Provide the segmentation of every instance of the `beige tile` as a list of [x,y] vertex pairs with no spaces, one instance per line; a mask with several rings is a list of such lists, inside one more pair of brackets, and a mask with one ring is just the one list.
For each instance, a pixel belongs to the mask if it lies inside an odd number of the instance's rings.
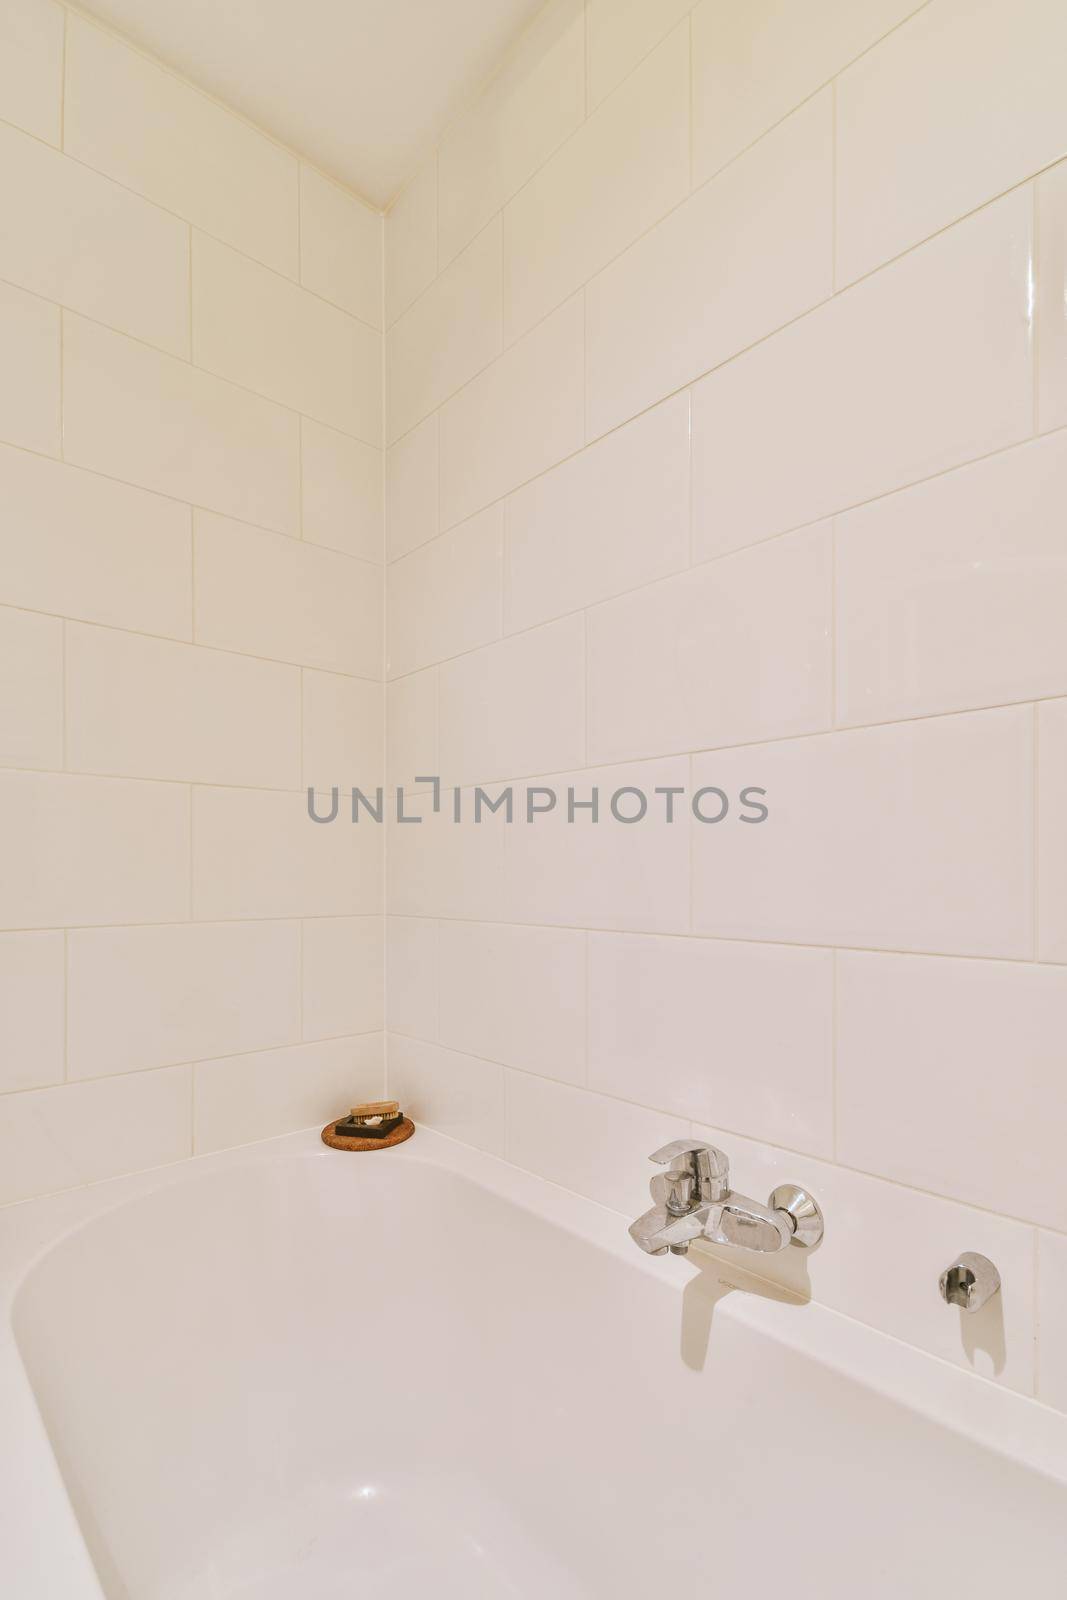
[[63,61],[64,9],[48,0],[7,0],[0,15],[0,117],[53,145],[60,144]]
[[187,506],[20,450],[0,448],[0,498],[6,511],[0,521],[0,596],[15,605],[147,632],[191,638],[191,516]]
[[1036,186],[1037,230],[1036,251],[1037,402],[1037,428],[1042,432],[1067,425],[1067,162],[1063,162],[1038,178]]
[[865,723],[1067,693],[1067,641],[1062,623],[1067,610],[1067,553],[1062,536],[1062,510],[1067,494],[1067,436],[1059,434],[1003,453],[847,513],[836,520],[837,715],[842,723]]
[[442,525],[451,526],[580,448],[583,442],[582,406],[584,373],[583,350],[584,311],[582,294],[577,294],[516,343],[443,406],[440,422],[440,506]]
[[655,938],[611,934],[589,936],[589,1088],[683,1116],[707,1118],[713,1111],[719,1124],[785,1146],[830,1157],[833,1149],[833,958],[830,952],[687,938]]
[[1067,12],[1045,0],[942,0],[924,7],[837,81],[837,281],[847,282],[914,245],[1062,156],[1067,140],[1067,113],[1059,65],[1067,48]]
[[502,345],[502,225],[498,218],[483,230],[391,327],[385,339],[385,373],[387,404],[386,442],[393,444],[492,360]]
[[648,1181],[653,1171],[646,1157],[658,1147],[689,1132],[685,1121],[580,1089],[511,1071],[507,1079],[507,1154],[511,1162],[626,1215],[637,1215],[649,1206]]
[[5,926],[18,929],[182,920],[187,915],[189,899],[189,791],[175,784],[68,775],[8,772],[0,775],[0,816],[5,837],[18,841],[18,851],[10,853],[1,913]]
[[1037,1309],[1037,1395],[1045,1404],[1067,1411],[1067,1238],[1064,1234],[1042,1230],[1038,1232]]
[[824,299],[832,290],[832,102],[827,90],[678,208],[594,279],[587,289],[587,434],[594,438],[712,368]]
[[509,497],[506,505],[505,628],[510,632],[543,622],[652,581],[689,565],[689,398],[684,393],[663,403],[527,484]]
[[389,208],[384,219],[385,291],[385,322],[390,326],[432,282],[437,270],[437,161],[435,152],[409,182]]
[[584,0],[551,0],[521,37],[495,76],[466,112],[447,130],[438,151],[439,260],[443,266],[456,255],[581,123],[584,116]]
[[293,413],[173,358],[65,312],[64,317],[64,452],[69,462],[263,526],[294,534],[299,530],[299,420]]
[[439,986],[438,923],[411,917],[387,917],[386,922],[386,992],[387,1026],[392,1031],[433,1041],[438,1037]]
[[196,566],[195,625],[198,643],[376,679],[381,673],[381,568],[309,543],[289,539],[203,512],[195,517]]
[[382,1028],[384,1011],[384,924],[380,917],[323,918],[303,922],[302,990],[303,994],[303,1031],[305,1039],[376,1032]]
[[589,611],[589,757],[592,762],[616,761],[815,732],[832,726],[832,597],[831,532],[825,524],[710,563],[601,605]]
[[300,283],[375,328],[382,327],[382,216],[351,193],[305,164],[300,171]]
[[298,163],[293,156],[195,88],[77,15],[68,15],[64,147],[66,152],[295,280],[298,269]]
[[193,235],[192,268],[193,359],[199,367],[372,444],[381,443],[381,357],[379,336],[363,323],[199,231]]
[[694,541],[698,554],[711,555],[823,517],[1023,439],[1032,433],[1032,378],[1028,321],[1031,198],[1022,192],[1012,194],[853,288],[703,380],[693,394]]
[[689,24],[683,24],[650,55],[628,81],[576,131],[507,206],[504,213],[504,335],[508,344],[533,326],[682,200],[689,191]]
[[453,1049],[563,1081],[582,1082],[585,1069],[586,980],[585,935],[579,932],[484,923],[442,922],[439,929],[440,967],[440,1042]]
[[[689,843],[683,803],[676,803],[673,822],[667,822],[666,798],[653,792],[660,787],[686,788],[689,761],[677,759],[561,774],[515,786],[515,824],[504,828],[504,862],[496,915],[501,920],[549,925],[659,932],[684,932],[689,926]],[[636,788],[648,797],[648,811],[640,823],[618,821],[611,805],[623,817],[636,814],[640,806],[633,794],[618,792]],[[587,805],[596,789],[599,819],[594,823]],[[555,792],[555,805],[550,807],[545,788]],[[533,822],[526,821],[531,805],[536,808]],[[569,791],[573,790],[575,805],[571,813]]]
[[78,163],[11,128],[0,126],[0,180],[5,204],[0,212],[0,274],[2,278],[180,356],[189,354],[189,231],[186,224]]
[[386,745],[387,777],[390,788],[400,784],[411,787],[416,776],[431,776],[439,771],[438,706],[438,668],[431,668],[390,682],[387,687],[386,710]]
[[591,111],[628,76],[648,54],[692,8],[696,0],[588,0],[586,11],[588,66],[588,98]]
[[0,1121],[0,1205],[177,1161],[191,1154],[191,1071],[187,1066],[58,1086],[6,1099]]
[[439,415],[434,413],[393,445],[386,453],[386,535],[388,560],[397,559],[436,536],[439,530],[438,502],[439,486]]
[[28,1089],[62,1081],[65,1069],[65,985],[64,938],[61,932],[0,934],[0,1093]]
[[200,1063],[195,1067],[195,1149],[199,1153],[250,1143],[306,1128],[318,1128],[346,1113],[349,1105],[381,1097],[384,1074],[381,1036],[368,1035],[328,1040],[259,1053]]
[[290,1043],[299,1040],[299,929],[294,922],[229,923],[80,930],[68,935],[68,1027],[69,1073],[72,1078],[98,1077]]
[[504,1069],[497,1064],[462,1055],[415,1039],[392,1035],[388,1045],[387,1088],[390,1097],[399,1098],[405,1111],[418,1123],[426,1124],[451,1137],[498,1155],[504,1155]]
[[303,537],[307,540],[365,560],[380,562],[383,558],[383,508],[382,451],[304,417],[301,421],[302,501]]
[[328,790],[332,786],[358,786],[369,793],[384,782],[384,693],[382,684],[304,668],[302,676],[302,756],[301,783]]
[[388,675],[399,676],[499,638],[501,632],[503,515],[501,507],[493,507],[399,560],[388,569],[387,606]]
[[0,605],[0,724],[0,765],[28,768],[61,768],[63,764],[63,623],[58,619]]
[[[725,937],[1022,958],[1032,953],[1031,711],[1027,708],[990,711],[718,752],[693,760],[693,787],[714,785],[726,792],[732,807],[722,823],[693,824],[693,929]],[[761,824],[744,826],[737,798],[748,787],[763,788],[769,816]]]
[[55,456],[60,454],[60,313],[55,305],[0,281],[0,440],[23,448]]
[[1067,839],[1064,834],[1063,819],[1067,811],[1067,700],[1061,699],[1037,707],[1037,886],[1037,953],[1040,960],[1067,962]]
[[[758,1144],[721,1129],[694,1124],[694,1134],[724,1149],[730,1157],[732,1182],[742,1192],[761,1199],[786,1181],[811,1189],[828,1220],[824,1240],[816,1251],[788,1250],[760,1258],[759,1274],[947,1361],[1028,1394],[1033,1391],[1033,1305],[1034,1230],[993,1212],[976,1210],[791,1151]],[[1000,1297],[983,1311],[964,1319],[947,1311],[937,1291],[937,1279],[944,1266],[964,1247],[986,1253],[999,1264],[1004,1281]],[[873,1254],[881,1264],[878,1273],[868,1271]],[[896,1247],[903,1231],[909,1242],[906,1251]]]
[[917,957],[843,954],[838,969],[837,1125],[839,1158],[848,1165],[969,1203],[1066,1230],[1067,1203],[1062,1180],[1061,1134],[1067,1103],[1061,1044],[1067,1022],[1067,971],[1018,963],[956,961]]
[[579,615],[516,635],[443,664],[439,670],[440,763],[449,781],[463,785],[580,767],[585,757],[585,618]]
[[918,8],[922,0],[865,0],[860,6],[849,0],[811,0],[801,9],[787,0],[704,0],[693,12],[694,183],[702,183]]
[[[193,791],[193,910],[197,921],[251,918],[376,915],[382,910],[382,828],[367,821],[352,824],[347,799],[341,799],[335,821],[319,824],[310,820],[306,794],[219,788],[198,788]],[[323,797],[322,813],[329,815],[329,795]]]
[[298,788],[300,781],[300,686],[297,668],[221,651],[71,622],[66,629],[67,765],[71,771],[272,788]]

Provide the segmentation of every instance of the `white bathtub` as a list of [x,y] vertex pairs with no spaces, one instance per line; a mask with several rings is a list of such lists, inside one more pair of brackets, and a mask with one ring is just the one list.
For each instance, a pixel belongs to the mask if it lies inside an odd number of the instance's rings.
[[616,1215],[422,1129],[411,1143],[386,1154],[341,1156],[306,1134],[25,1205],[0,1214],[3,1320],[0,1336],[0,1594],[12,1600],[361,1600],[375,1596],[570,1600],[683,1592],[819,1600],[1061,1593],[1067,1562],[1067,1419],[818,1307],[762,1297],[720,1263],[642,1258]]

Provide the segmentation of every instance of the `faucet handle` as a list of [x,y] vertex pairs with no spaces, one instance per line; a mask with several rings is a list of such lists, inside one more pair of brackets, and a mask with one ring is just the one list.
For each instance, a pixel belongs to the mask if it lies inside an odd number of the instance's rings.
[[[667,1178],[675,1174],[691,1178],[698,1203],[722,1200],[729,1193],[729,1164],[727,1156],[721,1151],[703,1141],[683,1138],[672,1141],[651,1154],[650,1160],[670,1168]],[[653,1185],[661,1185],[661,1180],[655,1179]]]

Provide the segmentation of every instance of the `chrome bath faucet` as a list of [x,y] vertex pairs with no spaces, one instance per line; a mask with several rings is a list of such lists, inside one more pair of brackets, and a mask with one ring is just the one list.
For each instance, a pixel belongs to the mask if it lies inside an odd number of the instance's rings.
[[628,1232],[644,1252],[657,1255],[667,1252],[685,1255],[693,1241],[700,1240],[761,1253],[776,1252],[794,1244],[806,1249],[818,1243],[823,1234],[823,1218],[819,1206],[806,1191],[792,1184],[775,1188],[766,1206],[730,1190],[728,1157],[721,1151],[701,1141],[678,1139],[664,1146],[649,1157],[667,1170],[652,1177],[650,1188],[655,1205],[632,1224]]

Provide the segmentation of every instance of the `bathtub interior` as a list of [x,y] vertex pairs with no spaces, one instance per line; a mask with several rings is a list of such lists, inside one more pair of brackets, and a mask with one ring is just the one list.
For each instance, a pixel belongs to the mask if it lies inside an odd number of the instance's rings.
[[996,1514],[1000,1536],[965,1580],[972,1596],[999,1595],[1028,1573],[1039,1589],[1067,1557],[1065,1490],[743,1324],[716,1267],[679,1264],[678,1286],[499,1196],[416,1158],[292,1158],[174,1183],[106,1213],[65,1238],[32,1268],[15,1302],[15,1335],[107,1600],[324,1600],[353,1595],[627,1597],[670,1581],[738,1583],[741,1593],[885,1597],[955,1585],[976,1516]]

